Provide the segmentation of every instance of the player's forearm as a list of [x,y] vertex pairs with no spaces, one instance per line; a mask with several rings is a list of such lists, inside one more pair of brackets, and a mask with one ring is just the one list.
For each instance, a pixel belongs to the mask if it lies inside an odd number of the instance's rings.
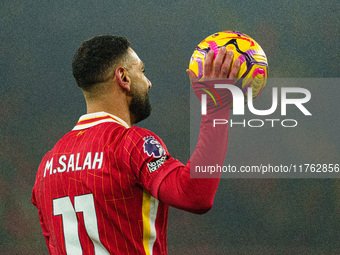
[[219,178],[221,174],[217,173],[207,174],[207,176],[203,173],[197,173],[196,166],[203,167],[207,166],[211,166],[222,165],[224,161],[226,155],[228,142],[228,125],[216,125],[214,128],[213,123],[214,119],[229,119],[230,108],[229,106],[207,116],[202,117],[200,127],[200,131],[197,144],[195,149],[190,159],[191,165],[192,177],[208,177],[208,178],[212,177]]
[[[207,166],[212,166],[217,164],[222,165],[226,156],[228,140],[228,125],[223,125],[212,127],[213,119],[218,118],[229,119],[230,106],[228,105],[202,118],[200,128],[200,132],[196,148],[186,166],[178,167],[165,178],[160,186],[158,195],[160,200],[174,207],[195,213],[204,213],[210,210],[213,204],[214,198],[219,184],[221,173],[215,173],[211,175],[207,173],[210,176],[202,176],[207,178],[192,178],[190,175],[190,169],[195,172],[196,166],[204,167]],[[194,177],[203,177],[197,173],[193,172]]]
[[163,181],[159,189],[158,196],[159,200],[173,207],[194,213],[200,214],[205,213],[210,210],[213,204],[214,197],[219,183],[219,179],[194,179],[190,178],[190,162],[186,166],[178,167],[167,176]]

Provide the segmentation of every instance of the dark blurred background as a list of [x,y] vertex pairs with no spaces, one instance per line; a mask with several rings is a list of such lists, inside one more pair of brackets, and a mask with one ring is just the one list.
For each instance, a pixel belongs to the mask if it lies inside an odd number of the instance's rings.
[[[153,84],[150,94],[153,112],[149,118],[138,125],[150,129],[162,138],[173,156],[185,163],[189,158],[189,82],[186,72],[191,54],[198,43],[210,34],[226,30],[236,30],[251,36],[262,46],[269,60],[269,76],[276,78],[340,78],[339,20],[340,5],[338,0],[314,1],[307,0],[293,1],[171,1],[38,1],[1,0],[0,5],[1,36],[0,45],[1,49],[0,138],[0,254],[48,254],[40,228],[37,210],[30,202],[36,171],[42,157],[64,134],[73,128],[79,118],[86,110],[82,94],[75,84],[71,70],[72,57],[81,42],[96,35],[107,34],[124,35],[132,42],[131,46],[145,63],[146,74]],[[340,182],[335,179],[222,179],[213,209],[202,217],[174,209],[170,209],[168,234],[168,254],[340,254]],[[333,144],[335,155],[340,155],[338,142]],[[323,136],[332,142],[332,133]],[[237,141],[237,132],[233,132],[230,136]],[[334,133],[338,132],[338,126],[333,126]],[[282,147],[278,143],[277,151]],[[336,89],[333,95],[338,96]]]

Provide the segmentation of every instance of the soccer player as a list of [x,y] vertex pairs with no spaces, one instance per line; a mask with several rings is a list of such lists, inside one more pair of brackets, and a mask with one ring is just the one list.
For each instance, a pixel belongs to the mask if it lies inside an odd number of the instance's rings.
[[[39,167],[32,195],[32,202],[38,209],[41,227],[50,254],[168,254],[166,245],[168,207],[172,206],[195,213],[204,213],[211,209],[220,178],[190,178],[190,164],[207,164],[212,157],[215,163],[223,164],[227,146],[228,134],[228,125],[210,129],[211,119],[221,113],[224,119],[229,118],[230,102],[226,94],[227,102],[222,110],[211,109],[208,104],[209,114],[202,117],[199,139],[195,151],[186,165],[171,157],[163,141],[155,134],[145,129],[133,125],[149,116],[151,109],[147,94],[152,86],[145,75],[144,64],[130,46],[127,38],[115,36],[99,36],[84,42],[75,54],[72,65],[74,78],[82,90],[87,104],[87,114],[82,116],[73,129],[57,142],[53,149],[45,155]],[[240,63],[236,60],[231,71],[232,54],[223,48],[216,54],[212,50],[208,53],[204,68],[204,78],[235,78]],[[192,71],[187,70],[191,79],[196,77]]]

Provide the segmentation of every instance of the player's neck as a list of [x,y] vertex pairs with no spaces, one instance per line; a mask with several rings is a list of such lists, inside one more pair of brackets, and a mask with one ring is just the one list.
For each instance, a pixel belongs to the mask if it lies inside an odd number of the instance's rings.
[[99,83],[91,90],[83,90],[87,108],[87,113],[104,112],[117,116],[123,120],[131,127],[133,123],[133,117],[130,112],[129,105],[131,100],[126,91],[116,84],[112,83],[109,79],[107,82]]
[[111,114],[120,118],[123,120],[131,127],[132,125],[131,115],[129,109],[128,104],[122,100],[110,100],[103,98],[102,99],[98,98],[99,99],[91,100],[86,100],[87,108],[87,113],[104,112]]

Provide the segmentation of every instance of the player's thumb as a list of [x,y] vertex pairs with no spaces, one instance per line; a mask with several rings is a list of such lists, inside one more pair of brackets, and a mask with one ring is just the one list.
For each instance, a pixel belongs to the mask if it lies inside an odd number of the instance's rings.
[[197,76],[196,75],[192,70],[188,69],[186,71],[188,74],[190,79],[197,79]]

